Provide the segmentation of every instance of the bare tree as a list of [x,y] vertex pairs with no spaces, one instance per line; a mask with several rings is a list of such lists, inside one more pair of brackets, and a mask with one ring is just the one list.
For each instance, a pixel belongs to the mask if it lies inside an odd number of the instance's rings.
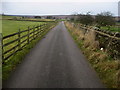
[[110,26],[115,25],[115,21],[112,16],[112,13],[108,12],[103,12],[99,14],[97,14],[95,21],[96,19],[96,23],[97,23],[99,28],[102,26],[107,26],[109,30]]

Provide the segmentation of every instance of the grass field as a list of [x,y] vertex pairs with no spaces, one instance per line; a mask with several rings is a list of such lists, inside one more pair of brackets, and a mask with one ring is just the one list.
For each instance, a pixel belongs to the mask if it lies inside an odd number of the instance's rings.
[[10,16],[5,15],[7,16],[2,16],[2,19],[10,19],[17,18],[18,19],[22,17]]
[[24,21],[18,21],[6,20],[2,20],[2,30],[3,36],[5,36],[13,33],[18,32],[19,29],[24,30],[28,28],[28,26],[33,27],[35,24],[35,26],[45,23],[43,22],[38,22]]
[[[30,29],[31,28],[34,26],[37,26],[45,23],[43,22],[38,22],[24,21],[17,21],[7,20],[3,20],[2,23],[2,29],[3,33],[2,31],[3,35],[4,36],[18,32],[19,28],[22,32],[23,31],[28,29],[28,25]],[[3,39],[3,44],[5,44],[14,40],[18,38],[18,35],[15,35],[15,36],[8,38],[4,40]],[[5,51],[6,51],[15,46],[19,43],[17,42],[15,42],[3,48],[4,50]],[[21,34],[21,38],[23,35],[27,35],[28,33],[29,32],[25,32]],[[28,38],[26,37],[25,37],[21,39],[21,42],[26,39]],[[7,56],[12,52],[14,52],[14,50],[11,51],[11,52],[5,55],[5,58]],[[30,30],[30,34],[32,31],[34,30]],[[31,36],[34,34],[29,35]],[[22,45],[24,45],[23,43]],[[27,41],[26,42],[27,44]]]
[[[44,29],[44,33],[43,31],[40,36],[38,37],[40,38],[37,38],[31,42],[25,47],[20,51],[18,52],[10,58],[7,60],[6,59],[6,63],[2,65],[2,78],[3,80],[7,80],[7,79],[11,73],[13,71],[14,71],[18,64],[20,64],[25,56],[30,50],[30,49],[34,47],[38,41],[42,39],[45,34],[52,28],[57,24],[52,24],[54,23],[50,24],[52,23],[48,24]],[[7,50],[9,48],[8,46]],[[14,44],[15,46],[15,43]]]
[[[111,26],[109,30],[109,31],[116,32],[120,32],[120,27],[116,26]],[[102,27],[99,29],[108,30],[108,27]]]
[[2,16],[0,14],[0,19],[3,20],[16,20],[20,21],[18,20],[23,21],[27,20],[26,21],[28,20],[29,21],[34,21],[47,22],[54,22],[56,20],[52,19],[42,19],[36,18],[32,17],[34,18],[30,17],[32,18],[28,17],[22,18],[22,16],[6,16],[8,15]]
[[[48,23],[47,26],[44,26],[46,27],[41,30],[44,30],[39,37],[39,38],[34,39],[34,40],[25,46],[24,49],[23,49],[20,51],[16,53],[12,56],[3,62],[5,62],[6,63],[2,65],[2,72],[3,76],[2,79],[5,80],[9,77],[9,75],[16,67],[20,62],[21,64],[21,62],[25,56],[30,50],[37,42],[37,41],[41,40],[44,35],[48,32],[51,26],[54,26],[54,22],[52,23]],[[37,26],[41,24],[41,25],[45,23],[46,23],[48,22],[41,22],[25,21],[19,21],[7,20],[3,20],[2,23],[3,36],[5,36],[13,33],[18,32],[19,28],[22,30],[20,31],[25,30],[28,28],[29,25],[31,29],[34,25]],[[6,45],[3,49],[3,53],[4,52],[12,48],[18,44],[18,42],[15,42],[11,44],[7,46]],[[3,44],[5,44],[14,40],[18,38],[18,35],[16,35],[14,36],[3,40]],[[12,50],[6,54],[4,54],[4,57],[6,57],[15,51],[19,49],[18,48],[17,46],[16,48]],[[20,36],[22,37],[24,35],[28,34],[28,32],[23,32]],[[20,42],[21,42],[29,37],[25,37],[21,39]],[[30,33],[35,30],[37,30],[37,28],[35,29],[30,30],[29,34]],[[24,43],[20,45],[22,48],[23,44],[27,43],[27,41],[25,42]],[[35,34],[39,32],[35,32],[34,35]],[[31,37],[33,34],[30,34]],[[34,37],[30,38],[32,39]]]
[[114,32],[120,32],[120,22],[116,22],[116,25],[114,26],[110,26],[109,30],[108,27],[103,26],[99,29],[108,30]]

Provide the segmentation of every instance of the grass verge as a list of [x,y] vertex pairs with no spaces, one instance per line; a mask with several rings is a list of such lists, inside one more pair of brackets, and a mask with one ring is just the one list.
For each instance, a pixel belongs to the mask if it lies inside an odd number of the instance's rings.
[[91,65],[95,70],[99,76],[104,85],[108,88],[120,88],[120,82],[118,80],[119,78],[118,77],[120,73],[118,65],[118,61],[120,60],[115,60],[108,55],[105,51],[101,51],[98,47],[97,41],[95,41],[94,36],[95,38],[94,33],[95,32],[90,32],[90,34],[88,34],[84,35],[79,29],[74,27],[69,23],[66,22],[65,24],[68,30],[75,41],[80,49],[81,49],[83,53],[87,58]]

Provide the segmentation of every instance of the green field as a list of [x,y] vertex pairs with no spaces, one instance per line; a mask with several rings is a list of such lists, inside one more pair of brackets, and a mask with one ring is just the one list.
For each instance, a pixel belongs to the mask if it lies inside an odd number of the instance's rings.
[[[30,49],[34,47],[38,41],[42,39],[47,32],[53,27],[54,27],[55,23],[56,22],[51,23],[43,22],[39,22],[23,21],[17,21],[3,20],[2,27],[3,25],[3,33],[4,37],[6,35],[8,35],[12,33],[17,32],[20,27],[22,31],[23,30],[27,29],[28,26],[33,27],[35,24],[36,26],[42,24],[47,23],[47,25],[46,26],[42,26],[41,28],[42,32],[40,31],[41,34],[38,34],[38,37],[36,37],[36,34],[39,32],[37,31],[29,35],[32,36],[34,35],[35,37],[36,38],[30,42],[29,43],[28,45],[28,36],[24,37],[25,38],[20,39],[20,42],[24,41],[26,39],[27,41],[23,42],[25,43],[20,44],[20,48],[21,47],[27,43],[27,45],[20,50],[20,51],[16,53],[12,56],[6,60],[3,60],[5,64],[2,65],[2,72],[3,76],[2,78],[3,80],[7,80],[7,79],[12,71],[14,71],[18,64],[20,64],[26,55],[30,50]],[[18,43],[18,41],[15,42],[10,44],[4,47],[3,48],[3,52],[4,52],[11,49],[11,48],[15,47]],[[14,40],[18,38],[18,34],[16,35],[11,37],[3,40],[3,44],[5,44]],[[18,51],[19,47],[17,47],[13,49],[9,52],[5,54],[4,53],[4,57],[6,57],[12,53],[14,53],[17,49]],[[20,38],[21,37],[24,35],[28,34],[28,32],[27,32],[24,32],[20,34]],[[37,28],[33,29],[32,28],[29,32],[30,34],[32,32],[39,29]],[[34,37],[29,38],[32,39],[34,38]]]
[[23,21],[28,21],[26,20],[30,21],[34,21],[47,22],[54,22],[56,20],[52,19],[41,19],[32,17],[30,18],[31,17],[26,17],[22,18],[22,16],[6,16],[8,15],[1,16],[0,14],[0,19],[3,20],[16,20],[20,21],[18,20]]
[[[13,16],[5,16],[1,18],[2,22],[2,32],[3,36],[4,36],[15,33],[19,31],[19,29],[22,31],[27,30],[29,25],[29,28],[33,28],[35,26],[41,25],[47,23],[47,25],[41,27],[41,32],[40,30],[41,34],[39,35],[38,33],[39,38],[37,38],[36,36],[38,35],[36,35],[38,32],[38,28],[36,28],[29,30],[30,35],[28,36],[30,37],[32,38],[27,38],[29,37],[27,36],[25,37],[20,39],[21,45],[20,43],[20,47],[12,48],[19,44],[18,41],[16,41],[10,44],[3,47],[3,53],[7,51],[10,51],[4,54],[4,58],[8,56],[13,53],[21,47],[25,45],[26,43],[27,45],[18,52],[14,54],[14,55],[10,57],[6,60],[3,60],[5,64],[2,65],[2,72],[3,76],[2,79],[5,80],[9,77],[10,74],[16,67],[24,58],[26,54],[30,51],[30,49],[34,47],[37,42],[42,39],[44,35],[48,32],[51,27],[53,27],[53,26],[55,22],[52,21],[54,20],[48,19],[34,19],[30,18],[30,19],[27,18],[23,19],[19,19],[20,20],[24,20],[22,21],[17,21],[19,17],[17,17],[17,20],[6,20],[8,19],[12,19],[15,17]],[[3,45],[5,45],[5,44],[15,40],[19,38],[19,35],[18,34],[3,40]],[[28,34],[28,31],[24,32],[23,31],[20,35],[20,37],[24,36]],[[31,21],[23,21],[25,20],[33,20]],[[33,39],[31,42],[28,41],[32,39]],[[35,31],[37,32],[32,33],[30,32],[32,32]],[[23,43],[22,43],[25,39],[26,41]],[[36,22],[36,21],[40,21],[41,22]],[[34,40],[34,37],[36,37],[36,38]],[[11,50],[9,49],[14,48]],[[0,68],[1,70],[1,65]],[[29,42],[29,44],[27,43]],[[51,21],[53,22],[50,22]]]
[[[36,26],[44,24],[46,22],[39,22],[25,21],[19,21],[7,20],[3,20],[2,23],[2,32],[3,36],[4,36],[15,33],[19,31],[19,29],[22,31],[29,29],[28,28],[29,25],[29,28],[33,28],[33,26]],[[13,36],[3,40],[3,44],[5,44],[10,42],[18,38],[18,35],[14,35],[16,36]],[[17,42],[15,42],[3,48],[4,50],[5,51],[6,51],[14,47],[19,43]],[[28,34],[28,32],[23,32],[23,33],[20,34],[21,37]],[[13,50],[9,53],[4,55],[5,57],[9,55],[10,53],[14,52],[15,49]],[[29,37],[25,37],[21,39],[21,42],[28,38]],[[33,29],[29,31],[29,33],[30,33],[35,29]],[[23,46],[26,42],[27,44],[27,41],[24,43],[20,45]],[[33,36],[33,32],[30,36],[30,37]],[[17,47],[16,50],[18,49]],[[37,33],[36,31],[35,33]]]
[[4,15],[6,16],[2,16],[2,19],[11,19],[18,18],[16,19],[22,18],[20,17],[16,16],[18,17],[14,16],[10,16]]
[[114,26],[110,26],[110,28],[106,27],[107,26],[103,26],[99,29],[108,30],[114,32],[120,32],[120,22],[116,22],[116,25]]
[[35,26],[45,23],[43,22],[39,22],[25,21],[18,21],[6,20],[2,20],[2,30],[3,36],[5,36],[13,33],[18,32],[19,29],[24,30],[28,28],[28,26],[33,27],[35,24]]
[[108,30],[114,32],[120,32],[120,27],[116,26],[111,26],[109,30],[108,27],[102,27],[99,29]]

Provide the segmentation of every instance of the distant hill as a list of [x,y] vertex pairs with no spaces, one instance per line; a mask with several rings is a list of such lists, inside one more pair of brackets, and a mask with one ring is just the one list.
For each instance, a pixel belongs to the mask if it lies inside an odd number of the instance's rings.
[[[70,19],[74,17],[77,18],[77,15],[39,15],[38,16],[40,16],[42,20],[43,19],[47,19],[49,18],[47,17],[52,17],[48,19],[52,19]],[[17,18],[32,18],[32,19],[36,17],[34,16],[36,16],[38,15],[6,15],[2,15],[3,17],[1,18],[6,19],[12,19],[16,17]],[[112,17],[117,21],[120,21],[120,17],[116,17],[118,16],[114,17],[116,16]],[[95,18],[95,15],[92,15],[93,18]]]

